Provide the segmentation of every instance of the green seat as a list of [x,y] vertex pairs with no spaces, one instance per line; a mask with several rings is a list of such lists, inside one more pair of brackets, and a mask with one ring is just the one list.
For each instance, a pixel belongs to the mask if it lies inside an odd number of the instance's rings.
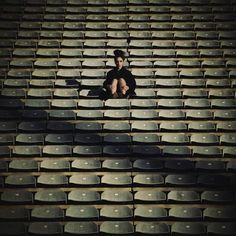
[[86,219],[98,219],[99,215],[99,212],[97,208],[93,206],[85,206],[87,205],[81,206],[77,206],[71,205],[73,206],[70,206],[66,209],[65,216],[71,219],[81,220]]
[[25,102],[25,104],[24,104],[26,108],[33,109],[49,109],[50,105],[50,104],[49,100],[45,99],[26,99]]
[[107,206],[109,205],[102,207],[100,211],[100,217],[105,218],[103,219],[120,220],[124,220],[131,219],[133,216],[133,212],[131,208],[127,206]]
[[34,156],[41,156],[41,148],[38,146],[14,146],[12,152],[13,155],[22,156],[29,156],[27,157]]
[[43,150],[43,154],[47,156],[47,155],[56,156],[70,156],[72,154],[72,150],[71,146],[67,145],[46,145],[45,147],[44,145],[42,152]]
[[65,175],[59,174],[46,174],[42,173],[37,179],[37,182],[38,186],[42,186],[43,187],[47,186],[52,187],[60,187],[67,186],[68,184],[68,179]]
[[224,171],[225,169],[225,163],[222,161],[210,161],[200,160],[196,162],[195,167],[195,168],[200,170],[203,171]]
[[105,160],[104,160],[102,164],[102,168],[113,170],[117,170],[122,171],[122,170],[126,171],[132,168],[132,164],[131,161],[130,161],[126,159],[115,159],[109,160],[111,159],[107,159]]
[[189,137],[187,135],[183,134],[164,134],[163,136],[162,134],[161,141],[162,143],[177,144],[185,144],[189,143]]
[[113,144],[118,143],[116,144],[121,143],[130,143],[131,141],[131,137],[127,134],[113,133],[115,134],[111,133],[113,134],[106,134],[104,137],[104,142],[107,143],[112,143],[110,144],[115,143]]
[[160,130],[175,131],[183,131],[187,130],[187,124],[182,122],[172,122],[162,121],[160,124]]
[[50,235],[57,236],[62,235],[63,231],[63,228],[61,224],[57,222],[32,222],[34,223],[30,223],[28,230],[29,233],[33,235]]
[[85,145],[78,145],[73,148],[73,154],[80,156],[92,156],[90,155],[98,156],[102,154],[102,147],[98,145],[94,146],[96,145],[91,146]]
[[102,192],[101,196],[101,200],[108,202],[118,203],[131,202],[133,201],[133,195],[130,191],[122,190],[118,189],[120,190],[106,190]]
[[44,138],[43,135],[39,134],[18,134],[16,137],[16,141],[17,143],[26,144],[42,144],[44,142]]
[[190,138],[190,142],[194,144],[198,144],[205,145],[215,144],[215,145],[219,144],[219,140],[218,136],[214,134],[210,134],[206,133],[207,134],[192,134]]
[[90,186],[95,186],[100,184],[100,180],[99,176],[98,176],[94,174],[86,175],[86,174],[82,176],[78,174],[73,174],[69,179],[69,183],[76,186],[87,186],[92,185]]
[[10,175],[5,178],[5,185],[11,187],[35,187],[36,185],[36,178],[32,175],[24,175],[17,174],[13,175]]
[[52,220],[50,221],[57,220],[62,220],[64,217],[64,213],[63,209],[57,206],[41,206],[39,207],[37,206],[33,208],[31,212],[31,216],[33,219],[45,221],[43,220]]
[[143,171],[156,170],[162,170],[164,168],[163,163],[162,161],[158,160],[157,161],[154,157],[153,159],[147,158],[149,159],[138,159],[133,162],[133,168],[139,170]]
[[158,203],[158,202],[163,203],[166,201],[166,194],[163,192],[155,190],[139,190],[141,191],[137,191],[134,195],[134,200],[138,202],[144,202],[149,203],[153,202]]
[[203,212],[203,216],[205,219],[220,220],[225,220],[230,221],[231,219],[235,219],[236,215],[235,214],[235,209],[230,208],[232,207],[227,207],[227,206],[225,207],[209,207],[205,208]]
[[1,201],[6,202],[4,203],[15,204],[29,204],[33,203],[33,196],[32,192],[25,190],[5,190],[7,191],[3,191],[1,195]]
[[118,121],[114,122],[115,121],[108,121],[110,122],[105,122],[103,126],[103,130],[105,131],[112,132],[129,132],[130,130],[130,126],[129,122],[122,121]]
[[174,207],[169,210],[169,217],[177,219],[194,220],[201,220],[202,218],[202,210],[200,208],[192,207],[185,207],[179,206],[181,207]]
[[64,191],[60,190],[53,189],[49,190],[45,189],[44,190],[40,190],[35,193],[34,198],[35,201],[40,203],[41,204],[45,203],[46,204],[55,204],[66,203],[67,201],[67,195]]
[[152,206],[137,206],[135,209],[134,214],[135,218],[140,219],[152,220],[157,219],[163,219],[167,218],[168,214],[168,213],[167,209],[150,205]]
[[118,174],[106,174],[102,176],[101,180],[101,184],[107,185],[110,186],[128,186],[132,184],[132,178],[130,176],[123,174],[122,175]]
[[98,234],[99,231],[98,226],[96,223],[87,221],[89,222],[67,222],[65,225],[64,229],[64,233],[72,235],[91,235]]
[[132,138],[132,142],[134,143],[141,144],[145,143],[148,144],[155,144],[160,143],[160,136],[158,136],[157,134],[153,134],[145,133],[147,134],[139,133],[135,134],[134,134]]
[[137,185],[140,186],[138,185],[145,186],[153,186],[160,185],[164,184],[164,179],[162,175],[158,174],[136,174],[133,178],[133,184]]
[[200,196],[198,192],[189,190],[182,190],[184,191],[178,190],[173,190],[169,192],[167,196],[168,201],[173,202],[171,201],[176,202],[183,203],[199,202],[200,200]]
[[207,99],[193,99],[195,98],[191,99],[189,98],[185,100],[184,105],[187,108],[200,108],[204,109],[205,108],[209,108],[210,106],[210,101]]
[[138,233],[146,235],[169,235],[170,233],[170,229],[169,225],[165,223],[151,222],[137,222],[136,227],[136,228],[135,232]]
[[219,222],[213,222],[215,223],[210,223],[207,227],[207,231],[209,235],[213,235],[217,236],[218,235],[222,235],[233,236],[235,233],[236,227],[235,229],[235,224],[230,222],[223,223]]
[[193,161],[185,160],[166,160],[165,163],[165,168],[171,170],[176,171],[191,170],[189,171],[194,170],[194,163]]
[[[0,209],[0,219],[3,220],[10,220],[8,221],[16,220],[21,221],[28,220],[29,218],[29,210],[27,208],[20,206],[15,206],[11,207],[5,207]],[[3,229],[2,227],[1,229]]]
[[85,190],[79,189],[81,190],[72,190],[68,195],[68,200],[72,202],[89,203],[94,203],[100,201],[100,196],[99,192],[92,190]]
[[71,165],[72,168],[80,170],[97,170],[101,168],[101,162],[99,160],[93,159],[85,159],[81,158],[78,160],[74,160]]
[[78,144],[100,144],[102,140],[102,139],[101,135],[94,133],[90,133],[92,134],[76,134],[74,138],[74,142]]
[[172,225],[171,230],[174,235],[176,234],[189,235],[206,235],[207,230],[206,229],[205,225],[203,223],[191,222],[176,222]]
[[105,233],[109,235],[115,235],[113,234],[124,235],[129,235],[133,233],[134,233],[134,227],[132,223],[131,222],[119,221],[104,221],[100,226],[100,231],[101,233]]
[[179,186],[193,186],[197,184],[197,179],[196,175],[192,174],[168,174],[165,179],[165,183],[168,185]]
[[61,160],[59,159],[53,160],[47,159],[49,160],[44,160],[40,163],[40,167],[42,170],[57,171],[67,170],[68,172],[70,169],[70,162],[66,160]]
[[234,197],[231,192],[232,191],[218,191],[211,190],[207,191],[203,191],[201,194],[201,200],[202,202],[211,203],[229,203],[234,201]]
[[97,132],[102,130],[102,124],[97,122],[89,122],[85,121],[84,123],[84,121],[82,122],[76,123],[76,127],[75,125],[76,130],[80,131],[93,132]]

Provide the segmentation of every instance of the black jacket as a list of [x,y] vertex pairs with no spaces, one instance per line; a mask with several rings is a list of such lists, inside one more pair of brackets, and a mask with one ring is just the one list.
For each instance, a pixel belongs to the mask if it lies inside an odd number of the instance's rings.
[[131,95],[135,94],[136,82],[132,73],[123,66],[119,71],[116,67],[109,71],[107,74],[106,80],[104,81],[103,86],[106,90],[107,86],[107,85],[111,85],[113,80],[114,79],[118,79],[123,78],[126,82],[126,83],[129,88],[129,91],[128,89],[127,94]]

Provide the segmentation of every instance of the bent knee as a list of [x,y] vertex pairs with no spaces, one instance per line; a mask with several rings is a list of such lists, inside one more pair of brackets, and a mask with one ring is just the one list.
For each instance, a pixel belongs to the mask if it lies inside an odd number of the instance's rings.
[[119,86],[126,86],[126,82],[125,79],[121,78],[120,78],[118,82]]

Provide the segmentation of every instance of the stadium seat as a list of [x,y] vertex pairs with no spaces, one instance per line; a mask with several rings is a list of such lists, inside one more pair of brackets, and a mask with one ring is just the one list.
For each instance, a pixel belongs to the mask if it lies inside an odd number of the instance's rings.
[[76,174],[72,175],[69,179],[69,183],[75,186],[95,186],[100,184],[100,178],[96,175],[83,175],[82,179],[81,176],[82,175],[77,175]]
[[1,197],[1,201],[6,202],[4,203],[19,204],[29,204],[33,203],[33,196],[32,192],[25,190],[23,190],[19,189],[21,190],[6,191],[2,192]]
[[[10,220],[8,221],[15,220],[28,220],[29,218],[29,210],[24,207],[20,206],[18,207],[9,207],[1,208],[0,213],[0,219],[3,220]],[[1,227],[3,227],[2,225]]]
[[29,233],[35,235],[41,234],[46,235],[62,235],[63,231],[63,228],[61,224],[57,222],[34,222],[30,224],[28,230]]
[[65,224],[64,232],[70,234],[77,234],[81,235],[86,234],[97,234],[99,230],[98,229],[98,225],[93,222],[69,222]]
[[106,221],[102,223],[100,227],[100,231],[101,233],[105,233],[111,235],[115,233],[115,234],[120,235],[129,235],[133,233],[134,233],[134,227],[132,223],[131,222],[123,221]]
[[201,209],[194,207],[174,207],[169,210],[169,217],[177,219],[179,218],[182,219],[190,220],[199,219],[199,221],[202,217],[202,213]]
[[150,220],[157,219],[163,219],[167,218],[168,214],[167,209],[154,206],[138,206],[135,208],[134,215],[137,219],[146,219]]
[[70,168],[70,163],[68,161],[62,160],[43,160],[40,164],[40,169],[48,171],[56,171],[69,170]]
[[140,186],[151,186],[162,185],[164,184],[164,180],[163,176],[162,176],[158,174],[138,174],[133,177],[133,184]]
[[126,203],[133,201],[133,196],[131,192],[130,191],[120,190],[105,190],[105,191],[101,193],[101,200],[108,202],[119,203],[128,202]]
[[234,224],[229,222],[230,223],[224,223],[219,222],[215,223],[210,223],[207,228],[207,231],[209,235],[233,235],[235,231],[235,226]]
[[172,225],[171,230],[172,234],[177,235],[181,234],[184,235],[206,235],[207,229],[206,231],[206,227],[202,223],[190,222],[176,222]]
[[81,170],[93,170],[100,169],[101,167],[101,162],[99,160],[89,159],[84,159],[80,158],[79,160],[74,160],[71,165],[71,168]]
[[133,217],[133,214],[132,209],[127,206],[105,206],[101,208],[100,213],[100,217],[104,218],[105,219],[116,220],[120,220],[129,219]]
[[162,203],[166,201],[166,194],[163,192],[158,191],[154,190],[139,190],[141,191],[137,191],[134,195],[134,200],[138,202],[146,202],[153,203],[153,202],[157,203],[158,202]]
[[136,226],[136,233],[138,233],[148,235],[156,234],[157,235],[169,235],[170,233],[170,229],[169,225],[165,223],[151,222],[138,222]]
[[134,169],[145,171],[154,170],[162,170],[164,167],[163,162],[159,160],[153,159],[147,158],[149,159],[138,159],[134,161],[133,166]]
[[234,209],[232,209],[228,207],[207,207],[209,208],[205,208],[203,212],[203,217],[205,217],[207,219],[214,219],[225,220],[234,219],[235,217],[235,213]]
[[199,193],[198,193],[194,191],[188,191],[184,190],[182,191],[177,190],[173,190],[169,192],[167,196],[168,201],[179,202],[183,202],[181,203],[188,202],[198,202],[200,201],[200,197]]
[[42,221],[47,220],[62,220],[64,217],[64,211],[60,207],[54,206],[39,206],[41,207],[36,207],[32,209],[31,213],[31,217],[35,219],[42,220]]

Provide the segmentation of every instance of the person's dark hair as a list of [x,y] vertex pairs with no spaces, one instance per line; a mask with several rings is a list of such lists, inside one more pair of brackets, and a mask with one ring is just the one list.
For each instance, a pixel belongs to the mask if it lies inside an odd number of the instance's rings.
[[121,57],[124,61],[125,59],[125,52],[121,50],[117,49],[118,50],[114,50],[114,53],[113,51],[115,59],[119,57]]

